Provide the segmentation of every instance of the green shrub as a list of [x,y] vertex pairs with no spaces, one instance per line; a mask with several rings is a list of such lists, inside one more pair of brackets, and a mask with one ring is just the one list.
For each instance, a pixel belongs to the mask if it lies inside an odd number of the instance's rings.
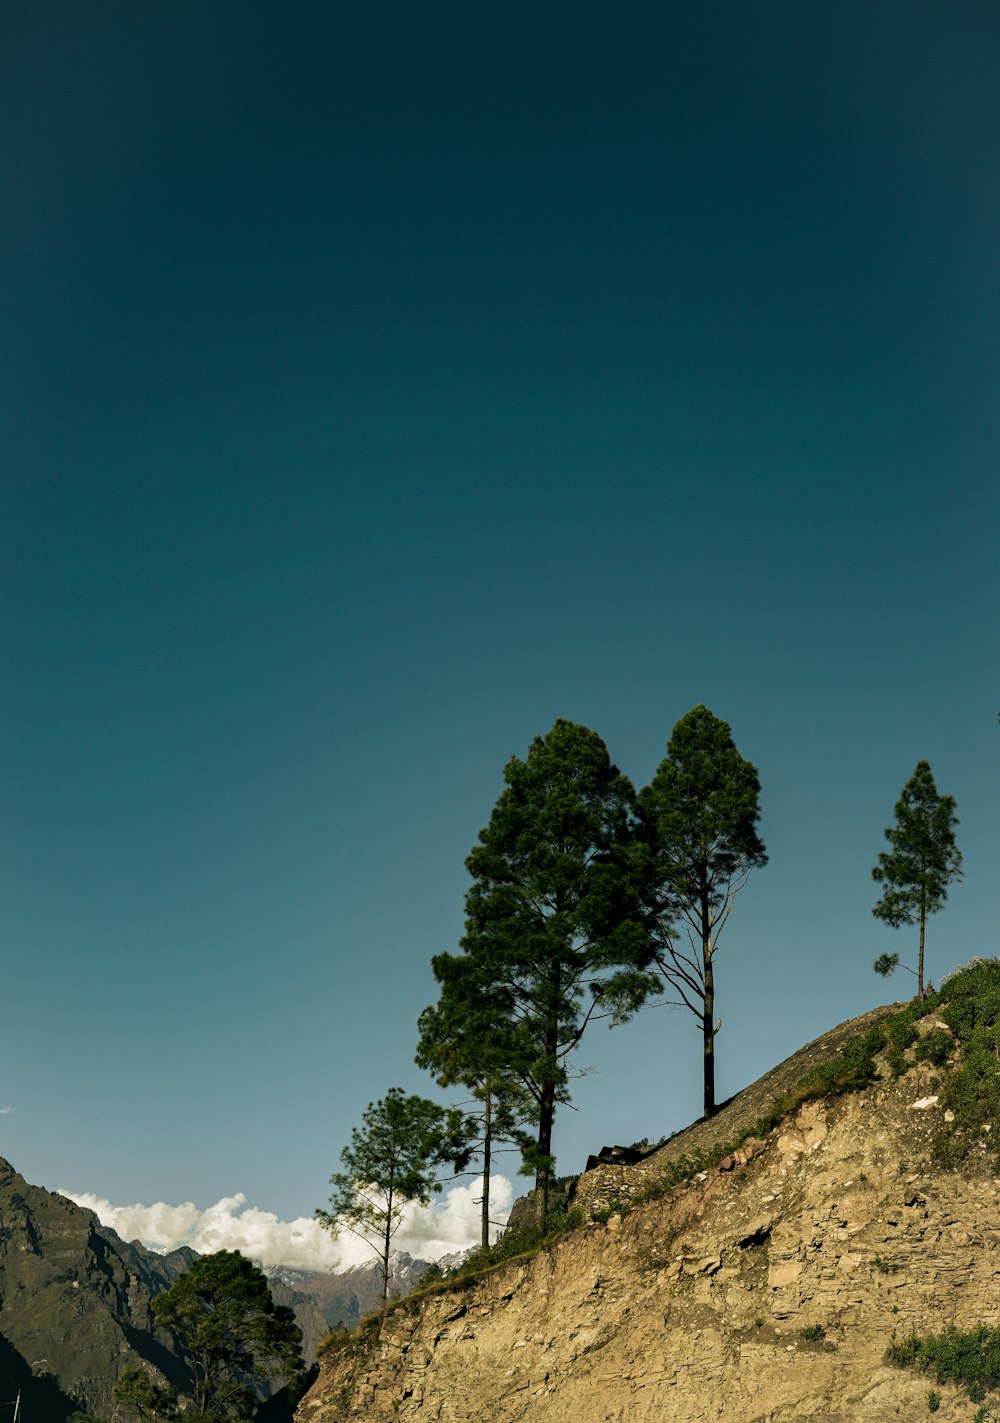
[[611,1217],[616,1214],[623,1217],[628,1214],[631,1208],[631,1203],[614,1200],[607,1207],[594,1210],[591,1214],[591,1218],[595,1223],[606,1224]]
[[932,1375],[937,1384],[951,1382],[966,1387],[979,1386],[985,1393],[1000,1387],[1000,1329],[990,1330],[983,1325],[966,1333],[953,1326],[948,1326],[943,1332],[922,1337],[915,1335],[891,1345],[886,1356],[888,1362],[903,1367],[909,1367]]
[[918,1035],[912,1017],[904,1011],[887,1020],[884,1026],[887,1040],[890,1046],[895,1048],[902,1052],[913,1044]]
[[956,1044],[952,1033],[947,1028],[941,1027],[933,1030],[919,1041],[916,1046],[914,1056],[919,1061],[927,1061],[935,1065],[940,1066],[946,1062]]
[[939,1392],[932,1389],[927,1396],[927,1404],[929,1411],[936,1412],[940,1408],[941,1396]]
[[825,1327],[821,1324],[813,1324],[800,1328],[799,1333],[803,1340],[811,1342],[817,1342],[822,1341],[825,1337]]

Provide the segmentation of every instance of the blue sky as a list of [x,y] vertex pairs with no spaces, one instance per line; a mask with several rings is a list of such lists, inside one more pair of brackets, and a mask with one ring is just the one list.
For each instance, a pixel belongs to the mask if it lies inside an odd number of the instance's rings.
[[[751,880],[726,931],[719,960],[719,1093],[736,1091],[808,1038],[887,997],[870,961],[909,942],[873,920],[871,871],[900,789],[921,756],[957,801],[966,878],[928,932],[932,977],[972,954],[998,952],[993,895],[998,854],[997,610],[1000,149],[1000,15],[987,3],[510,5],[506,7],[109,3],[93,10],[14,4],[0,22],[0,218],[1,740],[0,911],[7,1010],[1,1151],[31,1180],[125,1202],[212,1203],[236,1193],[285,1219],[311,1214],[365,1105],[393,1085],[433,1090],[412,1065],[417,1013],[435,996],[429,958],[458,944],[468,853],[500,792],[502,765],[561,715],[595,728],[638,787],[652,776],[675,720],[700,701],[722,716],[761,775],[769,866]],[[659,1009],[613,1034],[595,1027],[584,1041],[576,1103],[556,1124],[560,1169],[575,1170],[602,1144],[673,1131],[699,1113],[699,1045],[693,1022]]]

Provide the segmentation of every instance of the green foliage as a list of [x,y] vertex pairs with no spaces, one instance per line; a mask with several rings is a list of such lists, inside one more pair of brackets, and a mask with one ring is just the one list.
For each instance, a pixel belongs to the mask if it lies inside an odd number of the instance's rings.
[[903,1051],[912,1045],[918,1038],[918,1033],[913,1021],[906,1013],[900,1013],[888,1019],[883,1026],[887,1042],[890,1046]]
[[876,1056],[885,1049],[888,1040],[885,1027],[879,1024],[854,1038],[846,1045],[838,1057],[822,1063],[805,1076],[798,1084],[776,1100],[768,1117],[761,1119],[755,1130],[757,1135],[763,1135],[790,1111],[809,1100],[839,1095],[867,1087],[877,1076]]
[[1000,960],[978,958],[945,979],[931,1004],[951,1031],[936,1028],[918,1045],[917,1054],[927,1053],[929,1061],[943,1063],[954,1053],[958,1064],[949,1072],[940,1092],[942,1106],[953,1114],[953,1121],[938,1133],[932,1151],[936,1164],[947,1169],[959,1167],[988,1142],[994,1152],[1000,1149]]
[[946,1062],[954,1048],[955,1042],[953,1034],[946,1028],[936,1028],[926,1035],[917,1042],[914,1052],[917,1061],[925,1061],[937,1066],[941,1066]]
[[649,968],[651,951],[636,892],[631,817],[634,794],[629,780],[611,763],[602,739],[589,729],[559,718],[547,736],[534,738],[525,761],[513,756],[504,769],[505,788],[466,863],[473,881],[466,896],[466,930],[461,947],[482,981],[495,985],[503,1000],[500,1021],[511,1029],[504,1044],[508,1068],[535,1101],[538,1126],[533,1158],[539,1214],[544,1217],[552,1168],[552,1128],[557,1105],[569,1099],[567,1061],[593,1018],[605,1017],[613,1024],[625,1021],[661,984]]
[[155,1384],[148,1372],[140,1366],[124,1366],[114,1386],[112,1395],[115,1402],[131,1410],[143,1420],[164,1419],[172,1418],[177,1413],[177,1392],[171,1387],[164,1388]]
[[609,1203],[607,1207],[594,1210],[591,1214],[592,1221],[599,1224],[606,1224],[614,1216],[624,1217],[631,1209],[631,1202],[616,1200]]
[[799,1332],[803,1340],[810,1342],[817,1342],[822,1341],[825,1337],[825,1327],[819,1323],[802,1327]]
[[734,743],[729,725],[699,704],[675,725],[663,760],[649,786],[640,793],[641,838],[647,854],[645,859],[647,912],[657,950],[656,962],[676,1002],[694,1014],[703,1036],[704,1110],[708,1116],[715,1111],[714,1040],[720,1026],[714,1015],[714,961],[719,937],[732,909],[735,896],[752,869],[766,865],[767,855],[758,834],[760,782],[756,768],[741,756]]
[[937,1384],[953,1383],[970,1389],[975,1388],[979,1396],[971,1401],[980,1401],[985,1393],[1000,1388],[1000,1329],[991,1330],[983,1326],[964,1333],[952,1325],[939,1333],[921,1337],[915,1334],[890,1346],[886,1356],[889,1363],[931,1374]]
[[888,1064],[894,1078],[902,1077],[909,1065],[905,1055],[906,1049],[917,1039],[917,1032],[912,1022],[900,1016],[889,1019],[884,1025],[887,1043],[885,1051]]
[[456,1172],[464,1171],[470,1157],[468,1121],[458,1109],[446,1109],[432,1101],[393,1087],[381,1101],[369,1105],[363,1116],[363,1129],[352,1129],[351,1143],[340,1152],[343,1170],[332,1175],[331,1211],[316,1210],[317,1219],[335,1236],[345,1228],[373,1246],[378,1251],[382,1280],[382,1304],[387,1300],[391,1241],[399,1227],[405,1205],[414,1200],[426,1205],[441,1188],[437,1174],[447,1164]]
[[295,1388],[302,1380],[301,1333],[289,1308],[273,1304],[265,1275],[238,1251],[220,1251],[201,1258],[166,1291],[153,1300],[152,1307],[157,1325],[174,1333],[195,1374],[195,1407],[215,1421],[250,1418],[257,1408],[258,1392],[279,1380]]
[[886,977],[890,976],[900,964],[900,956],[898,952],[894,953],[882,953],[873,963],[873,970],[881,976]]
[[927,1404],[929,1412],[935,1412],[939,1409],[941,1401],[941,1396],[938,1391],[931,1389],[927,1396]]
[[891,1262],[876,1254],[873,1261],[874,1268],[881,1274],[889,1275],[898,1273],[900,1268],[899,1263]]
[[[926,917],[944,907],[949,885],[960,878],[962,856],[955,843],[955,798],[938,794],[929,763],[921,759],[895,805],[895,824],[884,831],[891,849],[880,853],[871,875],[882,887],[882,895],[873,909],[875,916],[893,928],[914,924],[919,924],[918,995],[924,997],[924,942]],[[884,975],[892,972],[899,962],[899,955],[882,955],[873,966],[876,972]]]

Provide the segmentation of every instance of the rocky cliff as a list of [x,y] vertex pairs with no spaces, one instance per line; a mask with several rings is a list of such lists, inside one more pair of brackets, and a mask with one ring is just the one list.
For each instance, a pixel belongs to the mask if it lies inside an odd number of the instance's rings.
[[[7,1161],[0,1159],[0,1408],[21,1393],[23,1415],[34,1423],[62,1423],[77,1409],[108,1418],[112,1413],[112,1390],[122,1367],[142,1363],[158,1383],[168,1382],[186,1394],[192,1382],[186,1365],[168,1346],[168,1336],[154,1331],[151,1302],[199,1257],[186,1247],[161,1257],[137,1242],[124,1242],[93,1215],[62,1196],[28,1184]],[[317,1303],[275,1281],[271,1292],[276,1301],[291,1306],[303,1331],[303,1351],[310,1362],[328,1325]]]
[[[929,1379],[886,1364],[886,1349],[895,1336],[1000,1323],[1000,1195],[986,1154],[960,1172],[933,1166],[932,1141],[945,1125],[941,1093],[951,1067],[918,1060],[911,1046],[893,1074],[882,1054],[877,1079],[860,1091],[805,1102],[769,1131],[667,1193],[583,1226],[538,1255],[498,1267],[484,1278],[403,1305],[323,1356],[319,1380],[299,1406],[298,1423],[337,1423],[351,1419],[445,1420],[449,1423],[662,1423],[725,1419],[730,1423],[795,1423],[812,1417],[834,1423],[887,1423],[928,1414]],[[939,1419],[972,1421],[975,1410],[964,1391],[942,1385]],[[933,1014],[918,1025],[921,1035],[945,1031]]]
[[25,1415],[57,1423],[78,1407],[95,1413],[110,1406],[112,1386],[122,1365],[144,1361],[159,1378],[182,1388],[188,1383],[185,1367],[152,1332],[151,1298],[186,1266],[185,1259],[162,1259],[123,1242],[100,1226],[92,1215],[61,1196],[28,1184],[6,1161],[0,1160],[0,1382],[4,1399],[12,1399],[20,1388]]

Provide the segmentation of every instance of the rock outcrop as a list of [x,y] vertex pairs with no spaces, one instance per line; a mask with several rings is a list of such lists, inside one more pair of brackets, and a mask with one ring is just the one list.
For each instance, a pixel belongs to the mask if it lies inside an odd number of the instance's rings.
[[[931,1165],[931,1139],[943,1124],[937,1095],[946,1069],[921,1062],[895,1080],[888,1072],[862,1092],[803,1105],[761,1140],[750,1139],[719,1165],[663,1196],[579,1229],[534,1257],[498,1267],[483,1279],[399,1307],[346,1345],[332,1346],[322,1358],[319,1380],[300,1404],[296,1423],[335,1423],[355,1419],[439,1420],[443,1423],[715,1423],[797,1423],[813,1417],[831,1423],[893,1423],[927,1414],[929,1381],[884,1363],[891,1339],[945,1328],[1000,1325],[1000,1195],[993,1175],[938,1170]],[[975,1409],[963,1392],[942,1385],[939,1419],[971,1422]]]

